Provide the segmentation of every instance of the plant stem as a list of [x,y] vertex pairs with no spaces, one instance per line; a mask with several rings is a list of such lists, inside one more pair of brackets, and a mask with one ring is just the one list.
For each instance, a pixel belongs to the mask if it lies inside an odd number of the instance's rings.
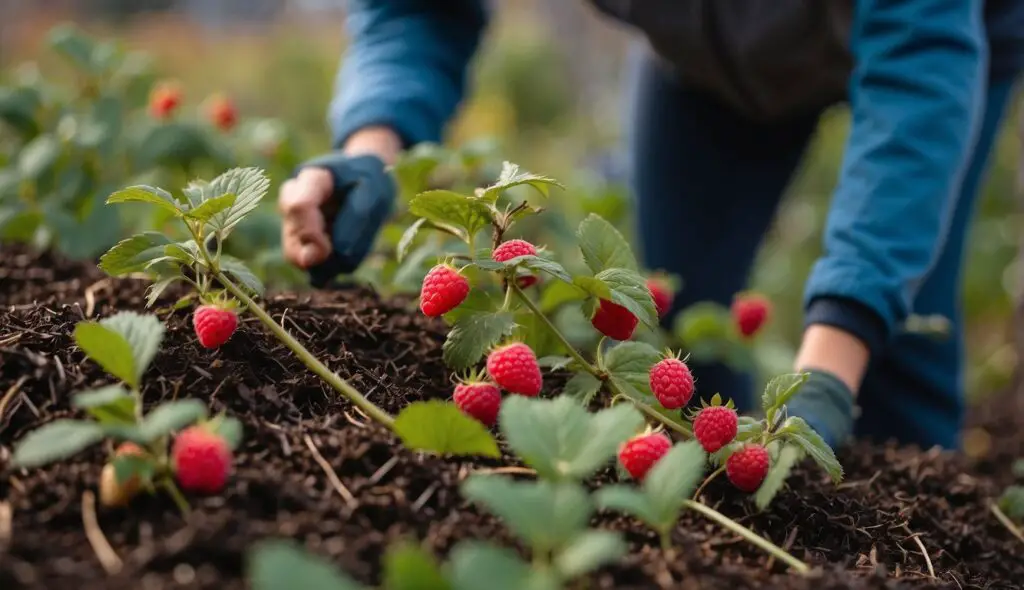
[[1015,525],[1011,519],[1002,511],[996,503],[993,503],[989,506],[992,512],[1003,526],[1007,528],[1010,533],[1023,543],[1024,543],[1024,534],[1019,527]]
[[810,567],[778,546],[715,510],[699,502],[687,499],[683,501],[683,506],[695,510],[720,525],[737,534],[777,559],[785,563],[792,569],[804,575],[810,572]]
[[393,428],[394,418],[386,412],[368,400],[358,391],[338,375],[329,369],[281,326],[260,306],[225,276],[223,272],[218,272],[216,277],[232,295],[239,299],[246,307],[312,371],[369,416],[389,428]]
[[691,430],[684,425],[674,421],[656,411],[655,409],[644,403],[636,400],[620,391],[613,381],[609,380],[607,383],[612,392],[616,397],[620,396],[627,400],[640,410],[645,414],[661,423],[678,434],[686,438],[693,438],[693,434]]
[[172,499],[181,512],[183,517],[187,519],[190,513],[190,506],[172,479],[171,481],[169,474],[161,482],[162,486]]
[[582,356],[553,323],[520,288],[516,285],[514,281],[510,281],[509,286],[526,306],[535,314],[540,318],[567,350],[569,355],[587,372],[593,376],[598,378],[604,380],[603,374],[592,364],[582,357]]
[[670,551],[672,547],[671,538],[671,527],[666,527],[668,528],[659,529],[658,534],[659,532],[660,543],[661,549],[665,552]]
[[710,474],[701,484],[692,496],[693,500],[699,500],[700,495],[708,484],[727,469],[724,465]]

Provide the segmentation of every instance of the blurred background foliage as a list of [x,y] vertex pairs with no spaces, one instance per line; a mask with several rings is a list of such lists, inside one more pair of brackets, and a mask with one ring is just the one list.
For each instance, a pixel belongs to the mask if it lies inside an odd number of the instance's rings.
[[[313,0],[6,0],[0,6],[0,100],[33,87],[44,114],[29,125],[0,124],[0,223],[0,227],[34,200],[37,226],[0,229],[6,239],[25,238],[89,258],[132,227],[160,228],[160,219],[110,219],[105,207],[93,208],[112,188],[143,181],[177,188],[196,175],[209,177],[232,164],[265,166],[276,186],[286,178],[296,163],[329,147],[325,116],[339,59],[345,47],[343,2]],[[445,163],[420,182],[471,187],[490,182],[506,158],[531,171],[561,179],[568,187],[543,204],[554,212],[534,220],[521,231],[553,249],[570,239],[578,221],[589,212],[597,212],[631,235],[629,193],[624,189],[620,145],[629,33],[594,16],[582,3],[557,0],[497,2],[498,15],[475,63],[472,94],[450,128]],[[1017,359],[1010,340],[1010,319],[1021,273],[1015,262],[1021,219],[1014,193],[1021,147],[1015,130],[1020,119],[1019,104],[1001,136],[973,231],[964,292],[967,317],[970,392],[980,394],[1006,387]],[[777,315],[755,349],[760,366],[768,372],[785,371],[799,333],[802,282],[819,251],[822,227],[843,150],[848,121],[845,107],[828,112],[761,254],[750,285],[775,301]],[[232,254],[248,259],[271,284],[295,287],[303,278],[281,262],[272,201],[233,238]],[[402,272],[394,257],[402,222],[382,234],[377,253],[359,275],[385,291],[415,288],[426,259]],[[147,115],[146,102],[153,83],[173,79],[184,93],[173,133]],[[217,93],[229,97],[239,113],[239,124],[226,132],[204,121],[203,107]],[[151,144],[153,132],[191,143],[188,151],[176,146],[165,159],[139,148]],[[84,64],[77,36],[78,29],[95,39]],[[71,21],[76,28],[53,28]]]

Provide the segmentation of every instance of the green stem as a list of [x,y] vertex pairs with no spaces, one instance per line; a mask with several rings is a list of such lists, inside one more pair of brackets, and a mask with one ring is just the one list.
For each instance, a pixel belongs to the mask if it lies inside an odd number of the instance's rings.
[[700,495],[706,487],[711,481],[717,477],[727,469],[724,465],[710,474],[701,484],[695,492],[692,497],[694,500],[698,500]]
[[792,569],[804,575],[810,572],[809,566],[797,559],[781,548],[717,511],[699,502],[687,499],[683,501],[683,506],[695,510],[725,528],[730,530],[777,559],[785,563]]
[[563,345],[567,350],[570,356],[586,371],[593,376],[603,380],[604,375],[592,364],[582,357],[582,356],[553,323],[520,288],[516,285],[514,281],[509,281],[509,290],[514,292],[519,298],[533,313],[537,315]]
[[607,336],[602,335],[597,345],[596,352],[596,364],[599,369],[604,370],[603,347],[607,339]]
[[173,481],[168,475],[161,482],[162,486],[172,499],[181,512],[183,517],[187,519],[190,513],[190,507],[187,501]]
[[671,539],[671,528],[663,528],[658,531],[660,540],[660,545],[663,552],[667,552],[671,550],[672,546]]
[[218,272],[216,277],[232,295],[239,299],[248,309],[312,371],[369,416],[389,428],[393,428],[394,418],[386,412],[371,402],[358,391],[338,375],[329,369],[281,326],[260,306],[225,276],[223,272]]
[[990,506],[990,510],[1003,526],[1014,536],[1024,544],[1024,534],[1002,510],[997,504],[993,503]]
[[513,291],[511,287],[512,283],[512,279],[510,279],[508,272],[503,275],[503,280],[506,286],[505,293],[504,301],[502,307],[502,311],[508,311],[510,308],[512,299]]
[[658,412],[653,408],[648,405],[638,401],[620,391],[613,381],[609,380],[607,383],[612,392],[616,397],[620,396],[630,402],[642,412],[648,416],[660,422],[664,425],[678,434],[686,438],[693,438],[693,432],[686,426],[676,422]]

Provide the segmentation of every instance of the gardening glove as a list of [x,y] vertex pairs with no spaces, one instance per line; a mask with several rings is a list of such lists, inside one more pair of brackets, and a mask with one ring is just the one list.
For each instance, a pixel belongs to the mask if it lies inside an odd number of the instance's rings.
[[[292,261],[309,272],[313,287],[322,288],[338,275],[355,271],[368,254],[378,233],[389,215],[396,197],[396,187],[381,159],[371,155],[347,156],[337,151],[305,162],[296,169],[289,186],[282,187],[281,210],[286,219],[284,237],[286,253]],[[320,175],[302,174],[311,168],[329,171],[329,180]]]
[[789,416],[799,416],[824,439],[827,444],[834,449],[843,444],[851,437],[854,423],[854,412],[853,395],[848,386],[832,374],[821,370],[809,369],[810,377],[786,406]]

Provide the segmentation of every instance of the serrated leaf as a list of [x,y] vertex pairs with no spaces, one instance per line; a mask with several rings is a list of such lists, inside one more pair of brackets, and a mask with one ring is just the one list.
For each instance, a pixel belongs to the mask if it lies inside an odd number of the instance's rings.
[[794,416],[788,418],[779,431],[784,440],[791,442],[797,445],[823,469],[827,472],[834,483],[842,482],[843,470],[835,455],[833,450],[802,418]]
[[227,193],[204,201],[198,206],[186,212],[185,216],[190,219],[204,223],[210,221],[212,217],[227,210],[232,207],[237,199],[237,195],[231,193]]
[[647,495],[635,487],[623,485],[610,485],[599,488],[595,493],[595,498],[598,505],[602,510],[612,510],[633,516],[652,527],[660,526],[660,518],[658,513]]
[[462,484],[460,491],[464,497],[482,506],[500,518],[515,535],[535,551],[545,552],[562,548],[585,529],[594,507],[585,489],[577,483],[544,481],[517,481],[505,476],[491,475],[472,475]]
[[118,484],[123,484],[133,478],[137,478],[141,482],[150,482],[155,473],[156,465],[154,460],[150,457],[142,457],[134,455],[123,455],[115,457],[111,462],[114,467],[115,477]]
[[410,212],[419,217],[425,218],[431,222],[442,227],[453,228],[460,237],[464,240],[492,223],[492,213],[487,204],[477,199],[451,191],[443,190],[432,190],[420,194],[413,198],[409,206]]
[[600,530],[591,530],[583,533],[573,540],[555,559],[555,567],[564,578],[571,579],[587,574],[601,567],[618,561],[627,551],[627,545],[618,533]]
[[172,242],[162,234],[155,232],[145,232],[125,239],[117,243],[100,258],[99,267],[110,276],[118,277],[140,271],[149,263],[164,254],[164,248]]
[[257,543],[246,559],[246,571],[248,581],[254,590],[291,590],[298,587],[304,590],[364,590],[363,586],[338,571],[324,559],[306,552],[289,541],[277,540],[265,540]]
[[706,453],[697,441],[693,440],[674,445],[672,449],[658,461],[645,477],[642,486],[659,524],[658,528],[665,528],[675,522],[683,502],[692,494],[704,476],[706,461]]
[[427,218],[419,218],[404,231],[396,247],[396,257],[398,262],[402,262],[405,258],[417,235],[422,226],[427,222]]
[[445,578],[433,556],[422,548],[406,543],[389,548],[384,557],[383,570],[383,587],[389,590],[450,590],[451,586]]
[[155,315],[149,314],[139,314],[135,312],[120,312],[99,322],[104,327],[115,332],[123,337],[130,347],[135,370],[136,385],[141,382],[141,378],[149,366],[156,354],[163,339],[165,327]]
[[215,431],[217,435],[224,439],[227,444],[232,450],[237,449],[243,438],[244,429],[242,424],[238,419],[231,417],[222,417],[218,423]]
[[611,295],[611,301],[626,308],[648,326],[655,328],[658,324],[658,316],[651,292],[646,284],[646,279],[634,271],[621,268],[610,268],[598,273],[595,277],[608,285]]
[[72,405],[77,408],[83,409],[100,423],[134,423],[136,418],[136,399],[130,392],[120,385],[111,385],[88,391],[81,392],[74,395],[72,399]]
[[212,215],[207,225],[215,231],[219,232],[221,239],[226,238],[232,229],[257,207],[268,191],[270,186],[270,180],[263,170],[253,167],[231,169],[217,177],[203,188],[203,202],[229,194],[237,195],[231,205],[225,209]]
[[142,185],[137,185],[126,188],[113,193],[107,199],[105,203],[109,204],[131,202],[142,202],[157,205],[163,210],[179,218],[183,213],[180,205],[171,194],[161,188]]
[[74,337],[77,344],[89,358],[98,364],[107,372],[132,387],[137,389],[139,385],[138,373],[134,359],[131,345],[121,334],[97,322],[81,322],[75,327]]
[[629,244],[619,231],[610,223],[592,212],[580,223],[577,234],[584,259],[591,271],[596,274],[611,268],[618,268],[637,271],[639,266]]
[[561,183],[554,179],[520,170],[518,165],[505,161],[499,177],[495,183],[484,190],[479,198],[493,204],[500,197],[501,193],[516,186],[528,185],[547,198],[550,187],[566,188]]
[[514,315],[508,312],[481,312],[468,314],[459,318],[452,327],[442,348],[444,361],[451,369],[460,370],[468,368],[476,364],[494,344],[512,332],[516,325]]
[[536,256],[525,256],[507,261],[506,265],[513,262],[531,270],[548,274],[566,283],[572,284],[573,280],[572,278],[562,265],[554,261]]
[[464,541],[456,546],[451,555],[452,583],[454,590],[479,590],[485,588],[489,590],[561,590],[562,586],[550,571],[536,570],[520,559],[516,553],[512,550],[476,541]]
[[591,414],[571,397],[563,395],[551,400],[511,396],[504,401],[500,413],[500,427],[510,447],[542,477],[554,480],[581,480],[591,475],[614,456],[620,444],[640,429],[644,422],[641,414],[634,407],[622,404]]
[[222,255],[220,261],[221,270],[240,283],[250,292],[259,295],[263,295],[265,287],[262,282],[247,266],[243,261],[227,255]]
[[766,413],[773,409],[777,410],[787,403],[799,390],[809,377],[809,373],[796,373],[777,376],[771,379],[766,386],[762,398],[762,407]]
[[793,468],[801,459],[803,454],[800,448],[793,445],[783,445],[778,458],[771,466],[764,480],[755,495],[755,503],[759,510],[764,510],[771,502],[781,489]]
[[198,400],[190,399],[169,401],[155,408],[145,416],[140,427],[140,435],[145,441],[150,442],[162,437],[180,430],[197,422],[207,417],[207,410],[205,405]]
[[575,374],[567,383],[561,394],[571,397],[584,407],[588,406],[594,397],[600,391],[603,382],[587,372],[580,371]]
[[173,276],[171,277],[164,278],[151,284],[148,288],[146,294],[146,308],[151,307],[168,287],[181,277]]
[[543,368],[547,368],[553,371],[556,371],[568,367],[573,361],[572,357],[566,356],[546,356],[538,359],[538,365]]
[[645,395],[651,395],[650,384],[650,368],[664,357],[650,344],[639,342],[622,342],[611,348],[604,356],[604,368],[612,375],[631,384],[635,388]]
[[463,413],[453,404],[437,400],[408,404],[396,417],[393,429],[406,447],[413,450],[434,452],[439,455],[466,456],[499,457],[500,453],[496,442],[488,430],[479,422]]
[[22,148],[18,156],[18,171],[23,180],[37,180],[54,166],[61,153],[61,144],[57,138],[49,134],[44,134],[35,138]]
[[16,445],[12,459],[12,464],[18,467],[29,468],[41,466],[57,460],[69,457],[100,441],[103,437],[103,429],[97,423],[62,419],[44,425],[32,431]]

